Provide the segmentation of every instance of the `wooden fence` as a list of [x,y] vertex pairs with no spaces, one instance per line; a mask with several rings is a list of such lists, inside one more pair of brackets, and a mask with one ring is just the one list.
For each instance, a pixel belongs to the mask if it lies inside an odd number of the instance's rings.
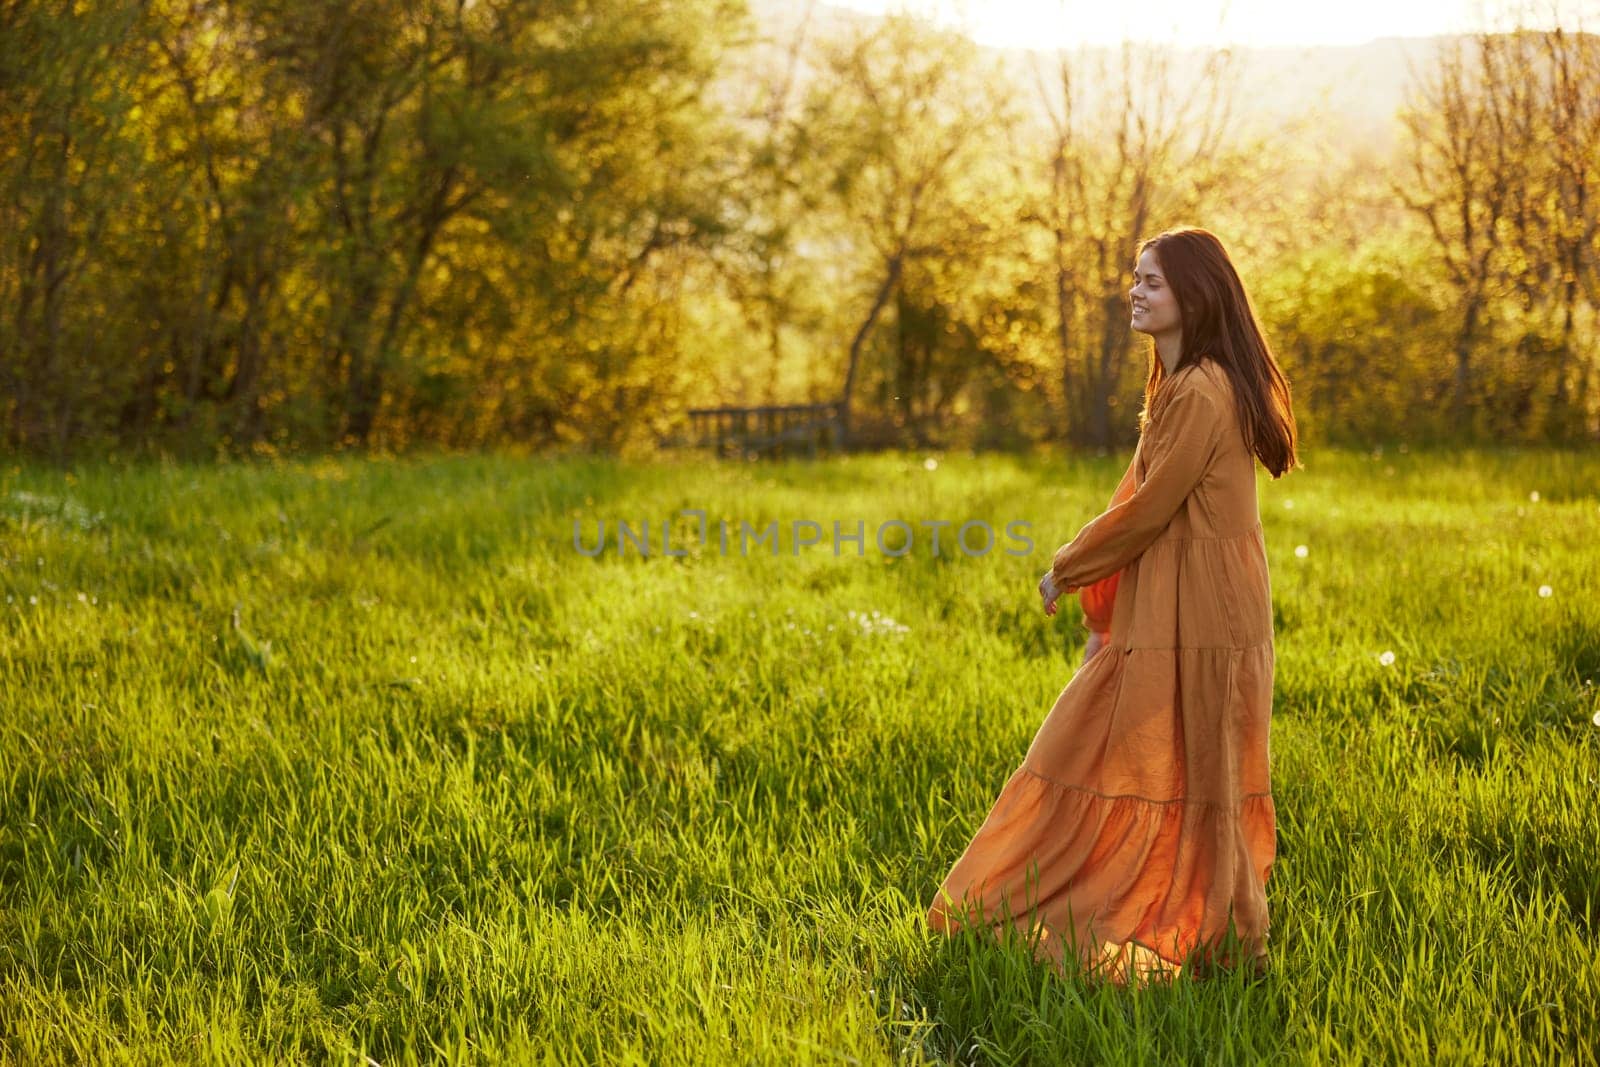
[[803,454],[814,457],[824,448],[835,450],[843,446],[843,405],[840,401],[815,404],[690,409],[691,437],[695,446],[712,448],[718,456],[746,457]]

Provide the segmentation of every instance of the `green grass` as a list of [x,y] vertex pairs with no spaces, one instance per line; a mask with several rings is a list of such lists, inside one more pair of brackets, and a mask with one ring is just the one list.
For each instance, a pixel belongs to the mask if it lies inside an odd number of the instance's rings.
[[[1101,509],[1121,472],[1121,460],[887,456],[770,466],[459,457],[220,466],[0,467],[0,1060],[30,1064],[65,1062],[1169,1063],[1595,1063],[1600,1026],[1600,731],[1599,456],[1557,452],[1400,454],[1316,453],[1284,481],[1260,480],[1278,626],[1273,768],[1279,823],[1269,976],[1127,992],[1059,980],[1015,946],[924,933],[923,910],[1082,656],[1076,599],[1047,620],[1033,590],[1050,552]],[[721,555],[715,543],[684,558],[584,557],[572,545],[573,518],[662,522],[688,506],[737,522],[822,521],[831,539],[793,555]],[[870,531],[889,519],[1030,521],[1033,554],[879,553]],[[865,557],[832,553],[832,520],[869,529]]]

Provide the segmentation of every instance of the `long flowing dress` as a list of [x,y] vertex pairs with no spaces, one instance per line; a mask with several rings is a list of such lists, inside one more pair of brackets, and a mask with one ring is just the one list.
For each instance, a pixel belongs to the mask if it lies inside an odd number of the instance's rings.
[[1095,604],[1086,622],[1110,637],[1068,682],[974,837],[944,880],[926,918],[931,929],[953,935],[966,925],[1002,930],[1008,922],[1063,975],[1072,956],[1083,973],[1121,985],[1241,964],[1264,970],[1269,921],[1265,888],[1275,856],[1276,824],[1270,785],[1269,735],[1274,658],[1270,585],[1252,455],[1241,436],[1228,374],[1206,358],[1169,377],[1111,506],[1054,553],[1051,570],[1059,589],[1104,595],[1114,579],[1109,625]]

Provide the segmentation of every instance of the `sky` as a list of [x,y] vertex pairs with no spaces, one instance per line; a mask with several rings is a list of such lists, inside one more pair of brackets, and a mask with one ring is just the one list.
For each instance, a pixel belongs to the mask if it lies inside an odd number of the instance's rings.
[[[1425,0],[1421,3],[1392,0],[1338,0],[1332,3],[1302,3],[1291,0],[1234,0],[1212,3],[1201,0],[1138,0],[1133,4],[1110,0],[824,0],[834,6],[877,14],[893,10],[910,10],[964,30],[981,44],[1003,47],[1048,47],[1113,44],[1127,38],[1192,46],[1246,45],[1250,46],[1352,45],[1387,36],[1423,36],[1504,27],[1506,4],[1474,0]],[[1600,30],[1600,3],[1595,0],[1534,0],[1526,26],[1547,28],[1558,23],[1570,29]]]

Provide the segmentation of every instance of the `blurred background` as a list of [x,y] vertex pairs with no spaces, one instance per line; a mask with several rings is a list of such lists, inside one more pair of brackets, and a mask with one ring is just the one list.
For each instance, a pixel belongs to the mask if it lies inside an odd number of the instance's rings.
[[1229,246],[1295,394],[1303,441],[1336,444],[1593,443],[1600,438],[1600,47],[1593,7],[1340,4],[1338,24],[1295,22],[1283,10],[1149,4],[1116,25],[1090,4],[830,4],[768,0],[354,0],[99,0],[89,3],[0,1],[0,448],[58,460],[94,454],[205,456],[491,448],[638,454],[699,439],[692,409],[818,405],[849,446],[1120,449],[1135,439],[1149,340],[1129,331],[1127,294],[1139,241],[1173,225],[1204,225]]

